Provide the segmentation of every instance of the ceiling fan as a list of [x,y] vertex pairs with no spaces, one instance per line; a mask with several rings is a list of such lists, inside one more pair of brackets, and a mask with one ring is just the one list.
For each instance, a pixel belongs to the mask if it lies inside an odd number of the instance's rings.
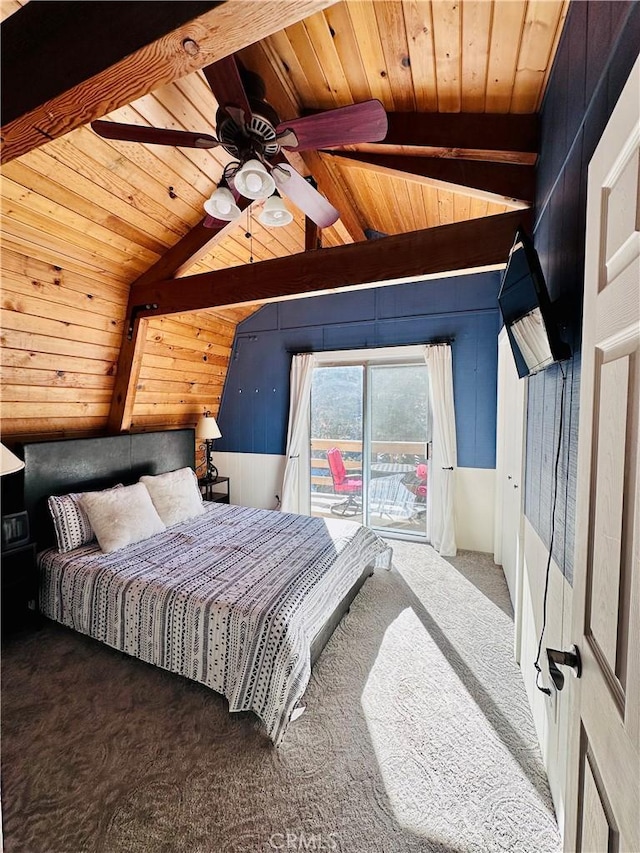
[[204,206],[207,214],[203,225],[218,230],[240,215],[242,209],[258,199],[267,199],[259,219],[266,225],[285,225],[293,219],[278,193],[287,197],[321,228],[330,227],[339,217],[339,213],[288,161],[284,153],[383,140],[388,130],[387,114],[379,100],[370,100],[282,122],[273,107],[265,100],[266,90],[262,77],[238,65],[234,56],[229,56],[203,69],[205,77],[219,105],[215,122],[215,134],[156,128],[98,120],[91,123],[92,129],[102,137],[116,140],[207,149],[221,146],[236,159],[225,167],[221,182]]

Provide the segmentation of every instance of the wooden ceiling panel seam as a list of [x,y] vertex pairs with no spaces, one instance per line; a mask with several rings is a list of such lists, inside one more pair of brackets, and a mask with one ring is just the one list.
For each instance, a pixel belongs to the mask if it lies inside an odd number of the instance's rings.
[[489,68],[489,50],[493,20],[494,4],[476,1],[462,4],[462,77],[461,110],[467,112],[484,113],[486,108],[486,96]]
[[[128,242],[159,255],[167,249],[166,244],[151,235],[146,231],[131,224],[110,210],[104,197],[98,192],[91,196],[82,195],[21,164],[20,161],[14,161],[6,167],[11,170],[10,174],[5,174],[5,180],[10,179],[27,192],[37,193],[39,197],[68,210],[72,213],[85,218],[88,222],[100,225]],[[99,204],[96,196],[101,200]]]
[[[159,179],[158,174],[163,172],[164,166],[144,145],[128,146],[126,151],[120,147],[123,143],[113,143],[98,136],[88,128],[81,128],[74,132],[73,145],[78,148],[91,159],[99,163],[101,169],[105,169],[110,180],[119,179],[128,187],[129,198],[132,203],[140,203],[147,198],[158,204],[158,215],[161,222],[163,213],[166,221],[173,221],[177,230],[184,232],[189,226],[197,212],[195,205],[186,205],[179,197],[171,198],[169,191],[169,181],[174,181],[175,173],[167,175],[165,180]],[[155,209],[155,205],[149,209]]]
[[[81,375],[85,376],[94,375],[98,377],[103,376],[110,380],[114,380],[115,364],[113,360],[94,359],[75,355],[68,356],[57,354],[55,372],[59,379],[63,380],[70,375]],[[32,352],[28,350],[3,347],[3,376],[5,370],[16,370],[18,374],[24,376],[26,369],[31,373],[44,373],[51,370],[51,355],[47,353]]]
[[[159,225],[163,225],[168,234],[181,235],[187,226],[187,220],[175,216],[172,211],[167,209],[165,191],[159,199],[157,194],[148,190],[154,190],[154,182],[148,184],[147,191],[143,192],[109,167],[114,149],[102,148],[98,145],[89,145],[84,135],[77,131],[67,137],[55,141],[38,152],[64,165],[116,196],[126,204],[143,213]],[[32,152],[25,157],[31,157]],[[108,154],[105,158],[104,151]]]
[[117,346],[121,337],[122,321],[110,329],[106,329],[70,321],[28,314],[10,307],[13,303],[11,299],[7,297],[5,306],[3,298],[2,315],[2,330],[40,334],[50,338],[59,338],[66,341],[68,339],[106,347]]
[[414,111],[416,107],[413,89],[406,29],[402,4],[388,0],[381,2],[375,3],[374,7],[379,28],[384,35],[381,41],[387,72],[392,90],[395,108],[400,111]]
[[[145,192],[157,185],[157,195],[166,200],[164,204],[171,205],[186,224],[193,224],[202,214],[202,204],[207,195],[211,182],[194,162],[192,158],[185,155],[185,149],[171,148],[167,146],[112,140],[106,140],[112,149],[111,163],[110,168],[117,169],[124,159],[128,165],[134,164],[143,176],[138,188],[139,192]],[[116,113],[111,114],[111,118],[128,123],[149,126],[149,123],[134,107],[124,107]]]
[[184,322],[179,322],[167,317],[156,318],[156,324],[148,326],[148,336],[167,334],[176,339],[191,340],[198,351],[209,351],[224,355],[215,348],[219,347],[227,348],[233,336],[229,334],[219,333],[212,333],[209,329],[203,328],[200,323],[188,324]]
[[6,221],[0,233],[0,244],[3,253],[8,250],[27,258],[39,260],[61,270],[88,277],[94,276],[104,278],[105,282],[109,282],[115,287],[119,282],[127,291],[130,284],[130,276],[120,268],[116,271],[107,269],[102,265],[93,263],[94,258],[87,259],[86,263],[80,263],[76,258],[66,255],[59,249],[46,243],[43,245],[38,242],[39,233],[22,227],[16,227],[17,223],[11,223],[12,232],[8,232]]
[[[247,53],[254,62],[257,54],[261,51],[266,59],[271,63],[273,77],[277,79],[282,88],[283,97],[275,107],[282,121],[298,116],[304,104],[313,102],[311,95],[311,87],[303,68],[285,30],[274,34],[259,45],[254,45],[241,53],[241,57]],[[271,103],[269,86],[267,84],[267,101]]]
[[353,97],[342,62],[337,52],[331,27],[323,11],[301,22],[309,37],[309,41],[321,67],[336,108],[354,103]]
[[[185,147],[172,148],[168,146],[148,145],[148,149],[157,157],[167,163],[170,169],[178,172],[177,161],[188,161],[181,170],[186,186],[191,188],[198,194],[198,204],[202,205],[202,200],[210,195],[212,183],[219,183],[224,167],[232,158],[227,156],[224,163],[218,161],[215,154],[216,149],[200,149]],[[177,120],[167,106],[166,102],[158,100],[154,93],[136,101],[131,107],[131,111],[141,117],[143,121],[128,122],[124,108],[110,115],[126,123],[131,123],[177,130],[201,130],[203,125],[191,127]],[[122,144],[134,145],[143,143],[124,143]],[[177,154],[182,155],[178,159]],[[172,161],[176,160],[176,166]]]
[[[119,242],[112,238],[113,232],[103,233],[107,230],[84,219],[87,224],[84,231],[80,222],[71,219],[73,224],[64,223],[55,219],[55,213],[62,210],[61,206],[57,206],[58,210],[48,215],[40,209],[35,211],[30,206],[10,198],[5,194],[1,202],[2,214],[5,220],[11,219],[13,223],[19,223],[39,230],[46,240],[48,226],[74,248],[82,248],[95,253],[101,257],[133,272],[146,269],[158,256],[140,247],[122,247],[113,244]],[[9,182],[5,181],[3,184],[5,192]]]
[[67,355],[93,359],[103,362],[112,362],[118,358],[118,346],[104,345],[93,342],[77,341],[62,337],[53,337],[49,335],[32,332],[27,333],[23,330],[16,330],[3,326],[0,335],[0,341],[3,347],[31,352]]
[[527,0],[510,0],[510,3],[499,3],[494,5],[491,40],[489,51],[486,104],[486,111],[492,113],[509,113],[518,57],[521,43],[527,4]]
[[[68,262],[84,265],[98,273],[103,270],[109,275],[117,276],[119,271],[124,281],[131,281],[131,274],[135,275],[136,271],[146,268],[146,264],[141,264],[136,260],[128,258],[124,262],[121,256],[116,259],[106,257],[108,248],[104,246],[100,251],[95,251],[95,240],[90,248],[81,245],[79,239],[73,234],[71,239],[77,239],[76,243],[70,242],[67,229],[60,226],[56,228],[59,236],[54,239],[42,231],[49,220],[30,216],[31,222],[25,223],[15,216],[10,220],[4,204],[3,242],[6,235],[14,238],[20,243],[24,240],[28,244],[38,247],[34,250],[35,257],[42,257],[40,250],[54,250],[57,264],[63,266]],[[21,208],[14,204],[12,210],[19,213]]]
[[302,21],[287,28],[287,35],[295,52],[301,57],[300,62],[308,79],[318,107],[324,109],[330,109],[340,105],[332,88],[325,74],[304,22]]
[[117,310],[106,313],[95,310],[94,306],[81,306],[58,300],[54,301],[44,298],[41,293],[25,293],[20,284],[16,285],[7,277],[3,277],[3,284],[1,296],[1,303],[3,308],[36,317],[59,320],[105,331],[110,330],[121,330],[125,317],[125,304],[117,306]]
[[94,296],[99,296],[107,302],[118,304],[125,300],[128,293],[129,284],[109,277],[105,272],[97,277],[90,277],[25,254],[13,247],[5,246],[2,252],[2,276],[14,274],[31,284],[36,289],[45,284],[63,290],[67,288],[78,292],[93,300]]
[[367,228],[373,227],[378,218],[376,206],[372,205],[365,186],[352,179],[348,169],[342,169],[340,163],[336,163],[334,168],[340,178],[343,182],[345,189],[353,200],[354,207],[359,211],[368,210],[368,219],[364,219],[364,214],[360,213]]
[[436,112],[438,103],[435,64],[435,50],[433,36],[433,27],[431,9],[431,3],[426,0],[403,0],[403,11],[406,29],[410,63],[416,109],[420,112]]
[[84,374],[80,371],[73,372],[60,369],[35,369],[29,365],[28,374],[23,367],[9,367],[3,364],[2,373],[2,378],[5,386],[20,386],[28,379],[28,385],[34,387],[51,387],[74,388],[108,389],[111,396],[114,381],[114,377],[105,373]]
[[380,101],[387,110],[395,110],[395,103],[389,79],[380,33],[376,21],[374,4],[369,0],[360,0],[356,3],[348,3],[348,9],[354,31],[358,34],[358,43],[362,54],[365,71],[367,75],[372,96]]
[[156,240],[166,251],[169,235],[179,236],[168,229],[166,225],[158,222],[143,211],[124,201],[117,195],[57,160],[47,154],[47,148],[40,148],[6,166],[4,173],[10,175],[20,168],[27,168],[32,172],[51,181],[52,185],[65,189],[73,187],[73,195],[86,199],[90,199],[91,203],[109,212],[120,221],[125,221],[131,227],[146,235],[148,239]]
[[371,89],[360,54],[357,35],[354,30],[346,2],[340,2],[325,9],[323,13],[330,29],[335,47],[349,85],[352,102],[357,103],[365,101],[372,98]]
[[461,108],[461,22],[460,3],[456,0],[443,0],[432,5],[434,40],[436,60],[436,75],[438,98],[438,111],[443,112],[459,112]]

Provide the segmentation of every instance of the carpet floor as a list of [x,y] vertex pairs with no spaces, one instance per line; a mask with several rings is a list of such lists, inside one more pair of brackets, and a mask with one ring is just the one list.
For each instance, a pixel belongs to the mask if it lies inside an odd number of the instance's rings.
[[144,664],[50,622],[37,632],[14,635],[3,649],[2,698],[2,806],[6,853],[208,853],[298,850],[403,853],[559,852],[560,842],[548,786],[520,673],[513,660],[511,607],[504,577],[488,556],[469,553],[445,561],[426,545],[395,541],[393,571],[379,571],[368,580],[317,663],[305,696],[307,711],[291,725],[280,749],[273,748],[252,714],[228,715],[226,700],[201,686]]

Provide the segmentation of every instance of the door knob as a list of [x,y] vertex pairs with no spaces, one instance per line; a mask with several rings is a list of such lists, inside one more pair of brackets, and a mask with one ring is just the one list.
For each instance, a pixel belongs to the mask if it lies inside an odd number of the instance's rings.
[[576,645],[572,645],[568,651],[564,651],[547,648],[546,651],[548,660],[549,674],[557,690],[560,691],[564,688],[564,676],[557,666],[566,666],[573,670],[574,677],[581,678],[581,659],[579,651]]

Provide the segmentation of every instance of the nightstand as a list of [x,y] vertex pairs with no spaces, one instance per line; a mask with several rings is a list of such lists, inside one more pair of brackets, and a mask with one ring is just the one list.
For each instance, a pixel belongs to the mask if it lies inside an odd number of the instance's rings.
[[3,636],[16,629],[24,627],[28,619],[37,624],[38,618],[38,578],[36,562],[36,546],[34,542],[19,547],[3,551],[0,556],[1,591],[2,597],[2,632]]
[[[230,504],[230,479],[227,477],[221,477],[219,476],[213,479],[201,478],[198,482],[199,487],[204,500]],[[219,490],[217,486],[222,486],[226,488],[226,492]]]

